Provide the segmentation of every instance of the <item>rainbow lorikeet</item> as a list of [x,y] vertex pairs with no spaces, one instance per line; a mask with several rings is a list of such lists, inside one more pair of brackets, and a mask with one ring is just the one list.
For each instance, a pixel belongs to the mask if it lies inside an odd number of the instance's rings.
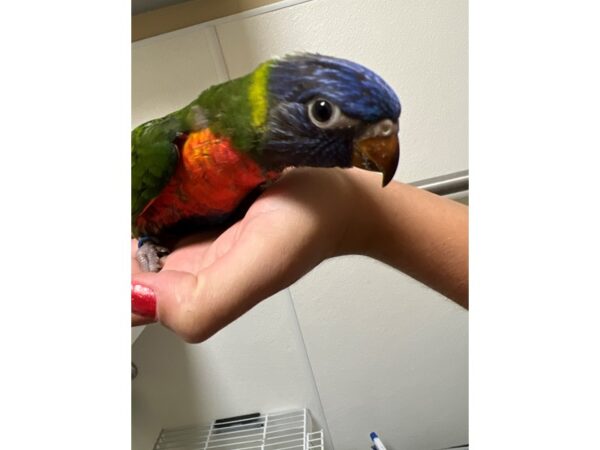
[[397,167],[399,156],[398,123],[401,107],[397,96],[385,81],[368,69],[351,61],[315,54],[297,54],[264,62],[250,74],[209,88],[187,106],[164,117],[144,123],[132,131],[132,220],[133,236],[139,239],[137,258],[144,271],[159,271],[161,266],[160,257],[169,251],[160,245],[171,236],[180,236],[183,231],[226,222],[257,191],[276,179],[285,168],[302,166],[321,167],[355,167],[382,172],[384,186],[392,179]]

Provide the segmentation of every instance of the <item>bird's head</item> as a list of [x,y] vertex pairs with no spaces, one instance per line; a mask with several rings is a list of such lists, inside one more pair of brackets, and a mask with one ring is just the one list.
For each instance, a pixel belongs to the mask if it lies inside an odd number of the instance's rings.
[[253,120],[265,128],[261,145],[261,158],[266,166],[278,170],[288,166],[339,167],[357,167],[383,173],[383,185],[389,184],[396,170],[399,158],[398,121],[401,109],[398,97],[386,82],[372,71],[356,63],[338,58],[312,54],[300,54],[266,62],[254,72],[255,86],[262,85],[266,92],[250,92],[250,99],[254,95],[258,98],[262,94],[266,101],[263,105],[253,109]]

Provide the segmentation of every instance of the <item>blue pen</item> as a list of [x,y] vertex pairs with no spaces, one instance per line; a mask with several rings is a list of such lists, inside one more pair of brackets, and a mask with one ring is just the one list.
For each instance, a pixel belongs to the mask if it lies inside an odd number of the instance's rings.
[[370,433],[370,437],[374,444],[374,446],[376,449],[377,450],[386,450],[386,448],[381,441],[377,434],[378,433],[372,432]]

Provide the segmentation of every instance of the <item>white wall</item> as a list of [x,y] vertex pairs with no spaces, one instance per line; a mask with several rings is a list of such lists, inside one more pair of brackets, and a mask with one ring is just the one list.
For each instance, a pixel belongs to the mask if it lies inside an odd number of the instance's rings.
[[[149,327],[134,344],[133,357],[141,372],[133,384],[133,417],[134,448],[150,448],[161,426],[172,426],[257,410],[265,411],[308,406],[328,432],[328,443],[339,449],[368,449],[368,432],[377,430],[391,449],[434,449],[467,442],[467,313],[446,299],[392,269],[367,258],[349,257],[328,261],[286,291],[275,296],[203,344],[193,346],[182,343],[159,327]],[[186,104],[204,88],[225,77],[244,74],[269,57],[303,49],[349,58],[375,69],[395,88],[402,102],[400,168],[395,178],[406,182],[467,169],[467,1],[315,0],[249,18],[240,18],[211,27],[199,26],[142,41],[133,45],[133,125]]]
[[139,375],[132,383],[132,429],[134,449],[150,449],[162,428],[196,424],[209,424],[213,419],[254,412],[269,412],[295,409],[301,407],[309,408],[319,421],[323,421],[323,415],[295,314],[288,293],[284,291],[263,302],[247,314],[201,345],[186,344],[162,326],[154,325],[146,328],[133,347],[132,357],[139,369]]

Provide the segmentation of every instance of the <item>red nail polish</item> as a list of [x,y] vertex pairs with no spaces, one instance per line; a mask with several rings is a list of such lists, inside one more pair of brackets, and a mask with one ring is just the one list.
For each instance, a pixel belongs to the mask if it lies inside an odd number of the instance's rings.
[[140,284],[131,283],[132,312],[139,315],[152,318],[156,317],[156,296],[153,290]]

